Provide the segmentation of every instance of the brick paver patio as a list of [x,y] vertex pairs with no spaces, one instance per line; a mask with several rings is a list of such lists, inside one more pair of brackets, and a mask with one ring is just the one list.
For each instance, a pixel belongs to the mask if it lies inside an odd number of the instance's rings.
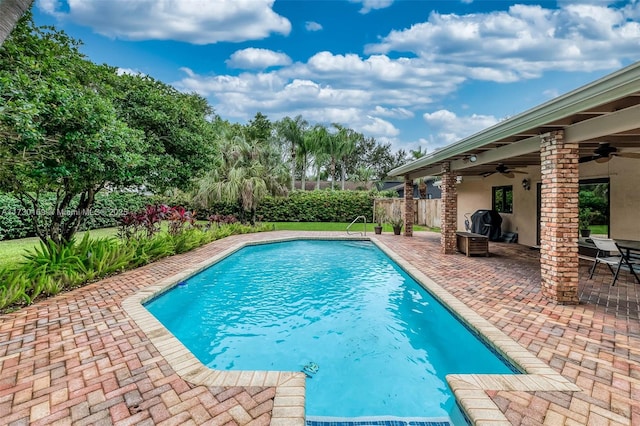
[[[170,424],[265,425],[270,423],[276,388],[223,388],[192,385],[178,376],[146,336],[121,308],[121,301],[141,289],[195,265],[241,242],[303,234],[291,232],[273,232],[230,237],[186,254],[172,257],[142,268],[115,276],[0,317],[0,423],[12,425],[87,424],[121,425]],[[491,391],[486,392],[513,424],[640,425],[640,288],[626,272],[614,287],[609,286],[612,278],[604,266],[593,280],[588,280],[589,263],[582,260],[580,271],[580,304],[576,306],[558,306],[543,299],[540,292],[539,253],[526,247],[510,244],[490,243],[490,258],[440,254],[439,234],[415,232],[413,238],[382,234],[381,241],[484,318],[502,330],[528,350],[581,388],[582,392],[547,392]],[[326,235],[321,233],[303,233],[307,235]]]

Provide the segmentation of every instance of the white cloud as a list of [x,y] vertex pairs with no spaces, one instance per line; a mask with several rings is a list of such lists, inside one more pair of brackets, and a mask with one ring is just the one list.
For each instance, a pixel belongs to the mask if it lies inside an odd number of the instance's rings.
[[266,49],[248,48],[247,49],[239,50],[233,53],[226,63],[229,67],[247,69],[265,69],[269,67],[290,65],[292,61],[286,54]]
[[308,31],[312,32],[319,31],[323,29],[322,25],[316,22],[312,21],[309,21],[305,22],[305,29]]
[[362,3],[362,8],[358,12],[365,15],[373,10],[380,9],[385,9],[393,4],[394,0],[348,0],[352,3]]
[[364,134],[375,134],[375,135],[391,137],[399,135],[400,131],[390,122],[377,117],[371,116],[367,116],[366,118],[368,122],[361,126],[360,129]]
[[274,12],[272,7],[275,0],[117,0],[102,1],[82,0],[68,0],[68,10],[63,9],[59,1],[53,0],[43,0],[39,6],[43,11],[59,18],[69,20],[77,24],[91,27],[94,31],[108,37],[132,40],[174,40],[197,44],[207,44],[225,41],[234,42],[263,39],[274,33],[288,35],[291,30],[291,22]]
[[453,69],[430,63],[421,59],[409,58],[392,59],[384,55],[374,55],[367,58],[362,58],[356,54],[336,55],[326,51],[317,53],[308,60],[306,64],[298,64],[290,69],[283,72],[292,77],[295,75],[328,81],[335,85],[367,88],[369,90],[375,87],[376,91],[397,100],[404,99],[398,106],[403,106],[413,104],[427,104],[431,102],[431,97],[436,95],[441,96],[450,93],[466,79]]
[[397,118],[401,119],[406,118],[412,118],[415,114],[411,111],[405,108],[386,108],[379,105],[376,105],[374,109],[371,112],[371,114],[382,117]]
[[57,10],[59,10],[62,6],[60,1],[58,0],[39,0],[37,4],[37,7],[43,12],[54,16],[58,14]]
[[631,19],[638,16],[638,6],[619,9],[608,8],[606,3],[579,4],[572,1],[560,9],[546,9],[538,5],[513,5],[506,11],[463,15],[431,13],[426,22],[416,24],[407,29],[391,31],[377,43],[366,47],[365,52],[369,54],[386,54],[390,52],[410,52],[428,61],[448,66],[458,66],[460,73],[474,79],[501,82],[509,82],[541,76],[544,71],[569,71],[602,70],[620,67],[622,60],[636,60],[640,31],[640,24]]
[[349,0],[353,3],[362,3],[362,7],[358,13],[364,14],[368,14],[371,10],[382,9],[387,8],[393,4],[394,0]]
[[137,70],[132,69],[128,68],[118,68],[116,72],[118,76],[119,75],[123,75],[126,74],[136,76],[144,76],[145,74]]
[[[260,111],[272,119],[301,114],[309,121],[327,124],[338,122],[383,142],[391,141],[395,148],[407,146],[406,138],[418,139],[416,135],[405,136],[400,121],[411,122],[419,111],[441,109],[423,115],[424,122],[413,127],[425,126],[424,134],[430,135],[418,141],[433,150],[466,137],[498,122],[494,116],[468,113],[460,117],[443,105],[447,97],[455,96],[461,85],[476,80],[506,83],[541,77],[545,71],[590,71],[620,68],[622,61],[636,61],[640,24],[630,18],[634,15],[640,20],[638,1],[619,9],[607,8],[603,2],[579,3],[568,2],[560,9],[546,9],[540,6],[514,5],[508,11],[462,15],[432,13],[427,21],[403,30],[393,31],[381,38],[378,44],[367,46],[365,55],[350,53],[317,52],[305,61],[292,63],[286,55],[259,49],[247,49],[236,52],[228,61],[228,65],[263,70],[259,72],[244,72],[237,75],[211,75],[197,74],[185,69],[185,77],[176,83],[176,87],[208,96],[218,114],[244,122]],[[456,101],[461,109],[468,109],[473,99],[459,97]],[[550,98],[557,93],[543,86],[539,92]],[[263,69],[274,65],[281,67],[267,72]]]
[[432,113],[426,113],[422,115],[424,119],[431,131],[429,138],[429,145],[436,147],[440,147],[460,140],[498,123],[499,120],[492,116],[480,115],[474,114],[470,116],[459,117],[453,112],[446,110],[439,110]]

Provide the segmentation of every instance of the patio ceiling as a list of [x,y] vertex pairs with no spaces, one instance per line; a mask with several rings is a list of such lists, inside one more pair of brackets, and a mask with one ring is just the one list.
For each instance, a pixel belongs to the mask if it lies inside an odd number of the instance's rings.
[[[640,153],[640,61],[616,72],[515,116],[412,162],[389,171],[389,176],[406,176],[411,179],[442,174],[443,164],[449,162],[453,171],[462,176],[473,176],[495,171],[498,164],[503,163],[510,169],[540,165],[540,142],[543,135],[553,131],[565,130],[565,140],[580,143],[579,156],[584,157],[592,155],[599,144],[605,142],[616,148],[618,153],[627,152]],[[474,163],[467,159],[474,154],[478,159]]]

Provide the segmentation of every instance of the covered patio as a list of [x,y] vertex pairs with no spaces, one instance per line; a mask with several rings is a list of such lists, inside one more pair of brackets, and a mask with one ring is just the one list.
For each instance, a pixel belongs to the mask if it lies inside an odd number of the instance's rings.
[[607,182],[609,186],[609,237],[640,241],[640,229],[636,216],[640,208],[640,192],[637,187],[640,177],[640,66],[639,62],[513,117],[389,172],[392,176],[402,176],[405,181],[405,236],[412,236],[414,215],[411,189],[414,179],[426,176],[441,176],[442,201],[441,234],[441,251],[446,254],[456,254],[456,231],[463,231],[464,215],[480,209],[496,209],[495,193],[510,194],[510,208],[499,212],[503,220],[503,229],[519,235],[519,244],[540,247],[540,288],[545,297],[559,304],[575,304],[580,302],[579,292],[578,213],[578,192],[580,182],[587,179]]
[[[17,425],[111,425],[162,425],[185,424],[236,425],[301,425],[299,408],[282,405],[298,399],[285,397],[273,405],[279,389],[272,387],[210,387],[194,384],[178,374],[146,335],[123,309],[122,302],[136,292],[168,277],[177,276],[202,261],[245,241],[264,241],[275,238],[346,236],[342,233],[308,233],[283,231],[228,237],[186,254],[171,257],[133,271],[129,271],[0,317],[0,411],[6,424]],[[559,305],[544,297],[540,288],[540,253],[522,245],[489,242],[490,257],[467,257],[461,254],[449,255],[441,253],[439,233],[416,232],[411,239],[386,234],[376,237],[411,267],[426,275],[484,319],[500,329],[524,348],[581,389],[575,392],[504,390],[485,390],[486,394],[506,420],[498,421],[490,407],[479,409],[478,424],[522,424],[627,425],[640,424],[640,288],[629,274],[623,273],[615,287],[610,287],[611,273],[601,266],[593,280],[588,279],[589,262],[581,260],[579,266],[578,305]]]

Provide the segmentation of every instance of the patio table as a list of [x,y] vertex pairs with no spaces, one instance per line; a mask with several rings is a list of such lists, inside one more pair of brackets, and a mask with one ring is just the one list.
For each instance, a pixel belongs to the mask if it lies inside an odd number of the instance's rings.
[[616,239],[615,242],[622,256],[622,260],[618,267],[618,272],[621,267],[629,268],[629,270],[634,276],[639,284],[640,283],[640,279],[636,273],[636,270],[640,270],[640,241],[630,240],[620,240]]

